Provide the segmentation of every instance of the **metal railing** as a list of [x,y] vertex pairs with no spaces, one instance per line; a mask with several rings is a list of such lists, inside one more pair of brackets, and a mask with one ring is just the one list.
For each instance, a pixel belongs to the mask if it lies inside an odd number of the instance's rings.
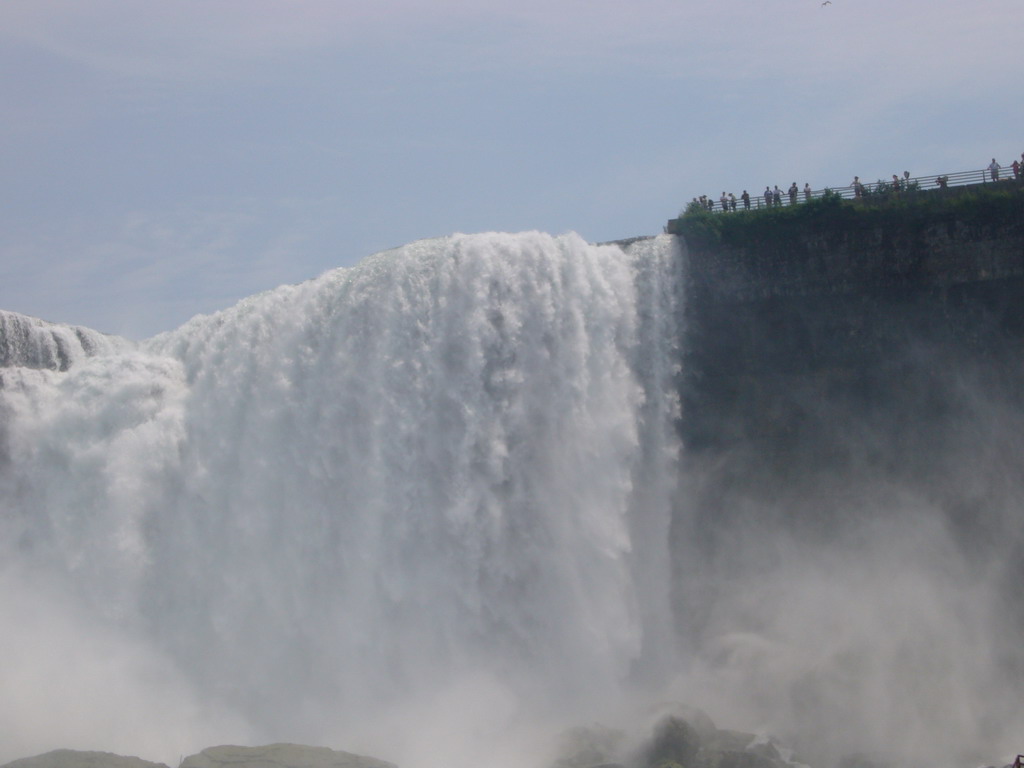
[[[886,195],[912,193],[916,191],[948,188],[981,184],[1021,181],[1024,176],[1024,168],[1019,176],[1015,176],[1012,168],[1002,168],[994,181],[989,168],[983,169],[908,178],[901,176],[896,180],[880,180],[870,183],[861,182],[859,186],[852,184],[841,187],[829,187],[808,192],[800,188],[794,195],[789,188],[781,191],[777,202],[763,194],[749,197],[749,206],[739,196],[735,197],[735,202],[727,199],[724,205],[720,199],[713,200],[706,211],[719,213],[798,205],[833,193],[844,199],[878,199]],[[690,210],[688,206],[682,213]]]

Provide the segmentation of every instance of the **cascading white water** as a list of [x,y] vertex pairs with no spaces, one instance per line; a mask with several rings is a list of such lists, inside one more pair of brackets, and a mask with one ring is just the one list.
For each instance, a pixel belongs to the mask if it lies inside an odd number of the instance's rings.
[[[226,740],[310,740],[350,749],[407,741],[426,765],[460,757],[450,743],[428,755],[413,732],[426,726],[449,742],[524,716],[546,717],[609,700],[671,654],[667,533],[676,471],[678,261],[671,237],[622,248],[530,233],[454,236],[398,248],[300,285],[279,288],[140,344],[112,344],[61,366],[11,364],[0,373],[1,619],[22,629],[6,633],[0,653],[18,660],[23,673],[1,677],[0,722],[16,722],[19,735],[0,745],[0,761],[59,746],[124,751],[162,759]],[[74,704],[65,722],[53,722],[54,698]],[[443,735],[454,720],[464,733]]]

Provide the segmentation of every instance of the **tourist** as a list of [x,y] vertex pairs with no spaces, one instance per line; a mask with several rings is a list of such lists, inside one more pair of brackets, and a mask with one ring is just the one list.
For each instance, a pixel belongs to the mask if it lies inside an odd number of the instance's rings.
[[729,208],[728,197],[724,190],[721,194],[719,199],[722,207],[723,212],[728,212]]
[[745,210],[749,210],[751,206],[750,203],[750,197],[749,193],[744,189],[741,197]]
[[770,186],[766,186],[763,196],[767,207],[771,207],[773,198],[772,192]]
[[781,191],[779,187],[775,185],[772,193],[773,199],[773,205],[777,207],[781,205]]
[[805,202],[810,202],[812,195],[812,191],[808,183],[805,182],[804,191]]
[[909,189],[910,181],[910,172],[905,170],[903,173],[903,183],[904,189]]
[[729,196],[729,205],[730,211],[735,212],[737,207],[736,198],[734,194],[730,192],[728,198]]
[[999,180],[999,172],[1001,167],[996,161],[994,157],[992,161],[988,167],[990,174],[991,181],[995,182]]
[[861,198],[863,194],[863,186],[859,180],[859,176],[855,176],[852,185],[854,193],[855,198]]
[[796,182],[794,180],[788,190],[790,205],[794,205],[797,203],[798,189]]

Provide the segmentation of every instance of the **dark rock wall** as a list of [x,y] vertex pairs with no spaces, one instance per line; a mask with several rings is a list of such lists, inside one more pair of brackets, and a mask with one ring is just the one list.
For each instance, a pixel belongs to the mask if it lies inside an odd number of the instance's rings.
[[924,378],[914,386],[927,386],[956,375],[956,365],[1007,366],[1024,345],[1024,217],[1011,217],[994,225],[976,226],[944,218],[863,229],[851,226],[791,233],[787,237],[756,239],[741,246],[687,244],[685,367],[683,429],[690,449],[721,447],[735,440],[781,439],[796,426],[788,402],[853,397],[886,411],[910,385],[907,376]]
[[[750,550],[733,551],[728,544],[738,528],[757,526],[767,539],[775,529],[814,545],[851,526],[851,510],[885,508],[880,489],[904,489],[938,508],[969,561],[990,569],[993,587],[1003,593],[1002,616],[1024,631],[1024,604],[1018,597],[1024,566],[1019,504],[1024,495],[1024,322],[1024,207],[980,226],[944,216],[871,227],[806,228],[737,244],[687,242],[682,435],[687,448],[686,501],[691,511],[674,523],[676,606],[681,632],[699,645],[703,618],[713,612],[721,583],[753,573]],[[1007,644],[1005,663],[1024,676],[1024,655]]]

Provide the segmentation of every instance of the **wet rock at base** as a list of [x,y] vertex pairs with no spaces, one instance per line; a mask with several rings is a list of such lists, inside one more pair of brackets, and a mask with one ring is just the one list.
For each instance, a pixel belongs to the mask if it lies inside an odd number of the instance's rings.
[[562,734],[559,740],[558,757],[552,768],[607,768],[620,765],[616,759],[621,750],[626,735],[621,731],[598,724],[587,726],[580,726],[569,729]]
[[701,741],[697,730],[684,719],[674,716],[669,716],[660,721],[655,727],[651,740],[644,750],[642,764],[648,768],[666,765],[677,765],[683,768],[691,768],[701,747]]
[[8,763],[0,768],[168,768],[165,764],[148,761],[137,757],[123,756],[106,752],[59,749],[36,756],[19,759]]
[[185,759],[179,768],[397,768],[394,764],[375,758],[319,747],[283,743],[256,747],[248,747],[227,745],[208,748]]
[[665,702],[651,708],[648,714],[659,722],[666,717],[673,717],[683,720],[696,731],[702,743],[715,737],[719,730],[710,716],[700,708],[677,702]]
[[[698,708],[669,701],[647,709],[645,714],[650,724],[645,733],[621,731],[598,724],[573,728],[563,733],[559,743],[558,757],[549,768],[807,768],[784,757],[772,740],[747,732],[717,728],[712,718]],[[868,768],[860,766],[850,766],[846,768]]]
[[892,762],[881,755],[858,752],[845,755],[841,758],[838,764],[839,768],[892,768]]
[[756,739],[756,734],[728,729],[722,729],[717,731],[704,741],[701,745],[706,749],[712,751],[745,751]]
[[795,764],[784,758],[772,741],[760,739],[753,733],[717,728],[711,718],[699,709],[678,704],[667,710],[672,713],[660,719],[635,762],[636,768],[794,768]]
[[779,768],[782,763],[752,751],[728,750],[705,750],[700,754],[696,768]]

